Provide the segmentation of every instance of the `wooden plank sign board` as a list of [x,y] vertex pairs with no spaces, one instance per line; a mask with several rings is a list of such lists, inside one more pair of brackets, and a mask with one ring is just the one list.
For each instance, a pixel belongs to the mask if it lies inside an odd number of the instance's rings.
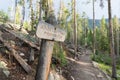
[[57,41],[62,42],[65,40],[66,32],[63,30],[59,28],[54,27],[54,26],[43,21],[40,21],[37,27],[37,29],[36,33],[37,37],[42,38],[40,39],[45,39]]

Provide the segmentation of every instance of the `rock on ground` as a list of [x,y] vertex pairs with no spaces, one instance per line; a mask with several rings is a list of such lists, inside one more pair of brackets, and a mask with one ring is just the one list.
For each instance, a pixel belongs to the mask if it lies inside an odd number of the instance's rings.
[[62,77],[63,76],[54,71],[51,71],[49,77],[49,79],[47,80],[66,80],[66,79]]

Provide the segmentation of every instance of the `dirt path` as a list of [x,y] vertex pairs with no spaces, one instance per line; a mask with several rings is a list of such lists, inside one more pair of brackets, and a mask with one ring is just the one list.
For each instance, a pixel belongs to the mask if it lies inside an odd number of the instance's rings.
[[85,52],[80,56],[79,56],[77,61],[71,58],[69,58],[67,57],[68,61],[69,59],[69,63],[67,67],[67,71],[68,71],[70,77],[69,80],[107,80],[107,79],[103,73],[92,65],[92,61],[90,57],[91,51],[89,50],[87,50],[85,54]]

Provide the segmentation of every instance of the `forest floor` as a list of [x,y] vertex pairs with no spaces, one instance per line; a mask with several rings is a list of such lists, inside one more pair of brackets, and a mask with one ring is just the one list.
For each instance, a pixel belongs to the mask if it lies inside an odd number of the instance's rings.
[[65,76],[67,76],[67,80],[108,80],[105,74],[98,69],[93,66],[92,61],[90,57],[92,52],[90,50],[86,50],[86,52],[84,51],[82,55],[78,56],[78,59],[76,60],[72,58],[68,57],[67,58],[69,62],[66,68],[67,71],[65,72],[70,73]]

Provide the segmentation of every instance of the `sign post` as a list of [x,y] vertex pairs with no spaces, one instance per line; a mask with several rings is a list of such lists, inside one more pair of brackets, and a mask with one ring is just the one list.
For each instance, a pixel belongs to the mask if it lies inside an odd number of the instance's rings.
[[65,40],[66,32],[63,30],[59,28],[57,28],[52,25],[42,21],[40,21],[38,26],[37,29],[36,33],[37,37],[41,38],[42,39],[40,52],[39,57],[37,69],[36,73],[35,80],[48,80],[49,72],[50,65],[51,61],[52,54],[54,43],[54,41],[63,42]]

